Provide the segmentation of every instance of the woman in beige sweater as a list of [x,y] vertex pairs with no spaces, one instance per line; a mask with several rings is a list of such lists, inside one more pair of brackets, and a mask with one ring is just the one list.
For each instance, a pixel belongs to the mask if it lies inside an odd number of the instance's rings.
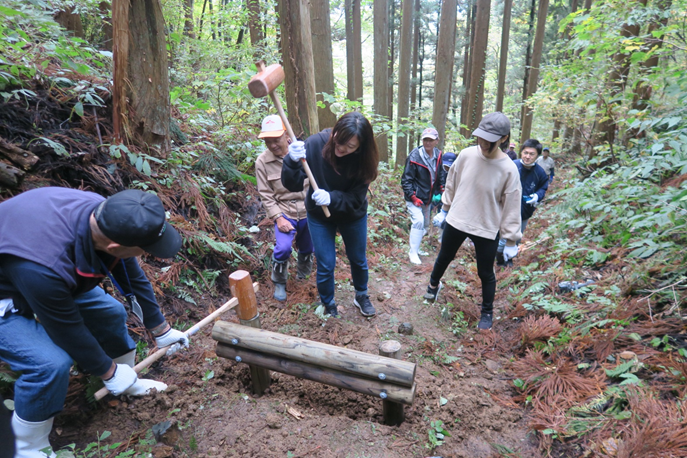
[[482,284],[482,307],[478,329],[487,330],[492,327],[493,305],[496,283],[493,265],[500,237],[507,240],[504,257],[512,258],[519,252],[515,242],[521,238],[520,203],[522,193],[518,170],[513,161],[501,150],[508,145],[510,137],[510,121],[502,112],[495,112],[484,117],[472,135],[477,138],[477,145],[463,149],[449,171],[442,199],[443,208],[433,221],[436,226],[445,225],[441,243],[441,248],[434,265],[425,299],[435,301],[443,285],[440,280],[464,240],[469,237],[475,246],[478,274]]

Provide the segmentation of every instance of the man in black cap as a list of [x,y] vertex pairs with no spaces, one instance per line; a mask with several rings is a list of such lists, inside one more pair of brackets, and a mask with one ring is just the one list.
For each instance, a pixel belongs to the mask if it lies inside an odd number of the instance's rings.
[[74,360],[86,372],[102,378],[106,387],[114,394],[140,396],[168,388],[164,383],[138,378],[134,368],[136,345],[127,332],[125,307],[97,285],[108,276],[155,339],[158,347],[171,346],[168,355],[188,344],[188,337],[168,324],[160,311],[151,285],[135,259],[145,252],[161,258],[173,258],[181,246],[181,236],[166,222],[165,211],[158,196],[137,190],[122,191],[106,199],[94,193],[64,188],[47,187],[25,192],[0,204],[0,358],[21,374],[15,383],[14,414],[11,421],[16,439],[16,458],[43,457],[40,451],[50,446],[48,439],[55,415],[62,410],[67,392],[70,368]]

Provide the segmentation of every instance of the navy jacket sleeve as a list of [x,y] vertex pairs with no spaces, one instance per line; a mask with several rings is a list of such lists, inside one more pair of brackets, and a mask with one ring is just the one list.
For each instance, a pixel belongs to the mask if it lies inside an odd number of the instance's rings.
[[[144,323],[147,329],[151,329],[161,324],[165,319],[161,312],[153,291],[152,286],[135,258],[128,258],[119,261],[112,270],[112,274],[122,288],[127,292],[130,281],[132,292],[136,297],[144,315]],[[126,264],[126,272],[128,275],[128,282],[123,267]]]
[[535,170],[537,178],[537,183],[535,192],[538,196],[538,200],[540,203],[544,199],[549,183],[549,179],[545,171],[539,166],[537,165],[534,167],[539,169]]
[[306,174],[301,164],[291,159],[289,155],[286,155],[283,159],[281,178],[282,183],[285,188],[292,192],[298,192],[303,191]]
[[103,376],[111,366],[112,360],[105,352],[85,324],[69,288],[62,278],[50,269],[33,262],[17,257],[8,255],[0,257],[2,269],[28,304],[32,312],[37,316],[48,335],[55,344],[61,348],[85,370],[96,376]]
[[411,164],[410,159],[411,156],[409,154],[406,160],[405,167],[401,180],[401,182],[404,194],[404,199],[407,201],[411,201],[412,196],[415,195],[415,182],[416,178],[415,173],[417,168]]

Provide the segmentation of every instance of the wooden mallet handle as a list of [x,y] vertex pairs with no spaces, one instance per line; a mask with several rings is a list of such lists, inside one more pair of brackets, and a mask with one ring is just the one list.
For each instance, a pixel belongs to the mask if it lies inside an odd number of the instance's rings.
[[[285,113],[281,104],[280,100],[276,94],[274,89],[272,89],[269,94],[286,128],[288,134],[292,141],[296,141],[297,139]],[[316,192],[319,188],[305,158],[304,157],[301,161],[303,167],[309,180],[311,186]],[[331,214],[328,209],[328,207],[323,205],[321,207],[326,217],[329,218]],[[256,65],[261,73],[265,69],[263,61],[259,61]]]
[[[197,332],[208,324],[212,322],[222,314],[238,305],[238,298],[232,298],[215,311],[210,314],[184,333],[189,337],[194,336]],[[167,346],[159,349],[134,366],[134,370],[138,373],[150,366],[165,355],[170,346]],[[99,400],[105,397],[110,391],[104,386],[94,394],[95,400]],[[259,285],[256,281],[253,286],[255,292],[259,291]]]

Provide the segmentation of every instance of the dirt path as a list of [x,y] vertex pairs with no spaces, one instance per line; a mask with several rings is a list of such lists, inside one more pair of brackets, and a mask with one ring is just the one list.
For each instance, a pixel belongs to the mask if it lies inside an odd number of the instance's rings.
[[[439,245],[436,233],[425,238],[423,246],[431,254],[417,267],[407,263],[406,244],[397,243],[382,254],[370,249],[370,295],[377,308],[377,316],[370,319],[362,317],[352,303],[353,296],[345,256],[338,257],[336,298],[342,318],[323,321],[313,313],[317,295],[313,278],[299,283],[290,279],[286,289],[292,293],[285,305],[271,299],[271,284],[265,283],[258,295],[262,328],[376,354],[380,340],[393,339],[401,342],[405,359],[417,363],[417,394],[412,407],[406,407],[406,421],[399,428],[382,425],[382,400],[276,373],[265,397],[253,398],[247,365],[216,357],[209,327],[192,341],[192,349],[156,365],[148,376],[159,378],[171,385],[168,391],[149,398],[131,400],[108,397],[92,413],[58,416],[52,444],[62,446],[75,442],[82,447],[106,430],[113,433],[106,443],[134,440],[119,447],[119,452],[135,446],[140,451],[152,450],[155,457],[218,456],[235,457],[444,457],[539,456],[523,410],[510,400],[514,393],[507,365],[512,355],[508,343],[513,341],[518,323],[505,317],[512,309],[506,287],[497,290],[494,330],[485,334],[475,331],[481,293],[474,260],[474,249],[466,241],[444,278],[445,287],[437,304],[428,304],[422,298]],[[438,420],[451,435],[434,449],[427,432]],[[153,426],[169,420],[172,426],[156,442],[150,431]],[[538,234],[542,223],[535,215],[528,229],[528,235]],[[414,335],[402,335],[397,332],[400,323],[412,323]],[[499,285],[513,271],[497,269]],[[522,256],[521,264],[538,254],[536,247]],[[225,320],[237,321],[234,311],[225,314]],[[450,329],[462,330],[457,337]],[[464,319],[455,319],[461,311]]]

